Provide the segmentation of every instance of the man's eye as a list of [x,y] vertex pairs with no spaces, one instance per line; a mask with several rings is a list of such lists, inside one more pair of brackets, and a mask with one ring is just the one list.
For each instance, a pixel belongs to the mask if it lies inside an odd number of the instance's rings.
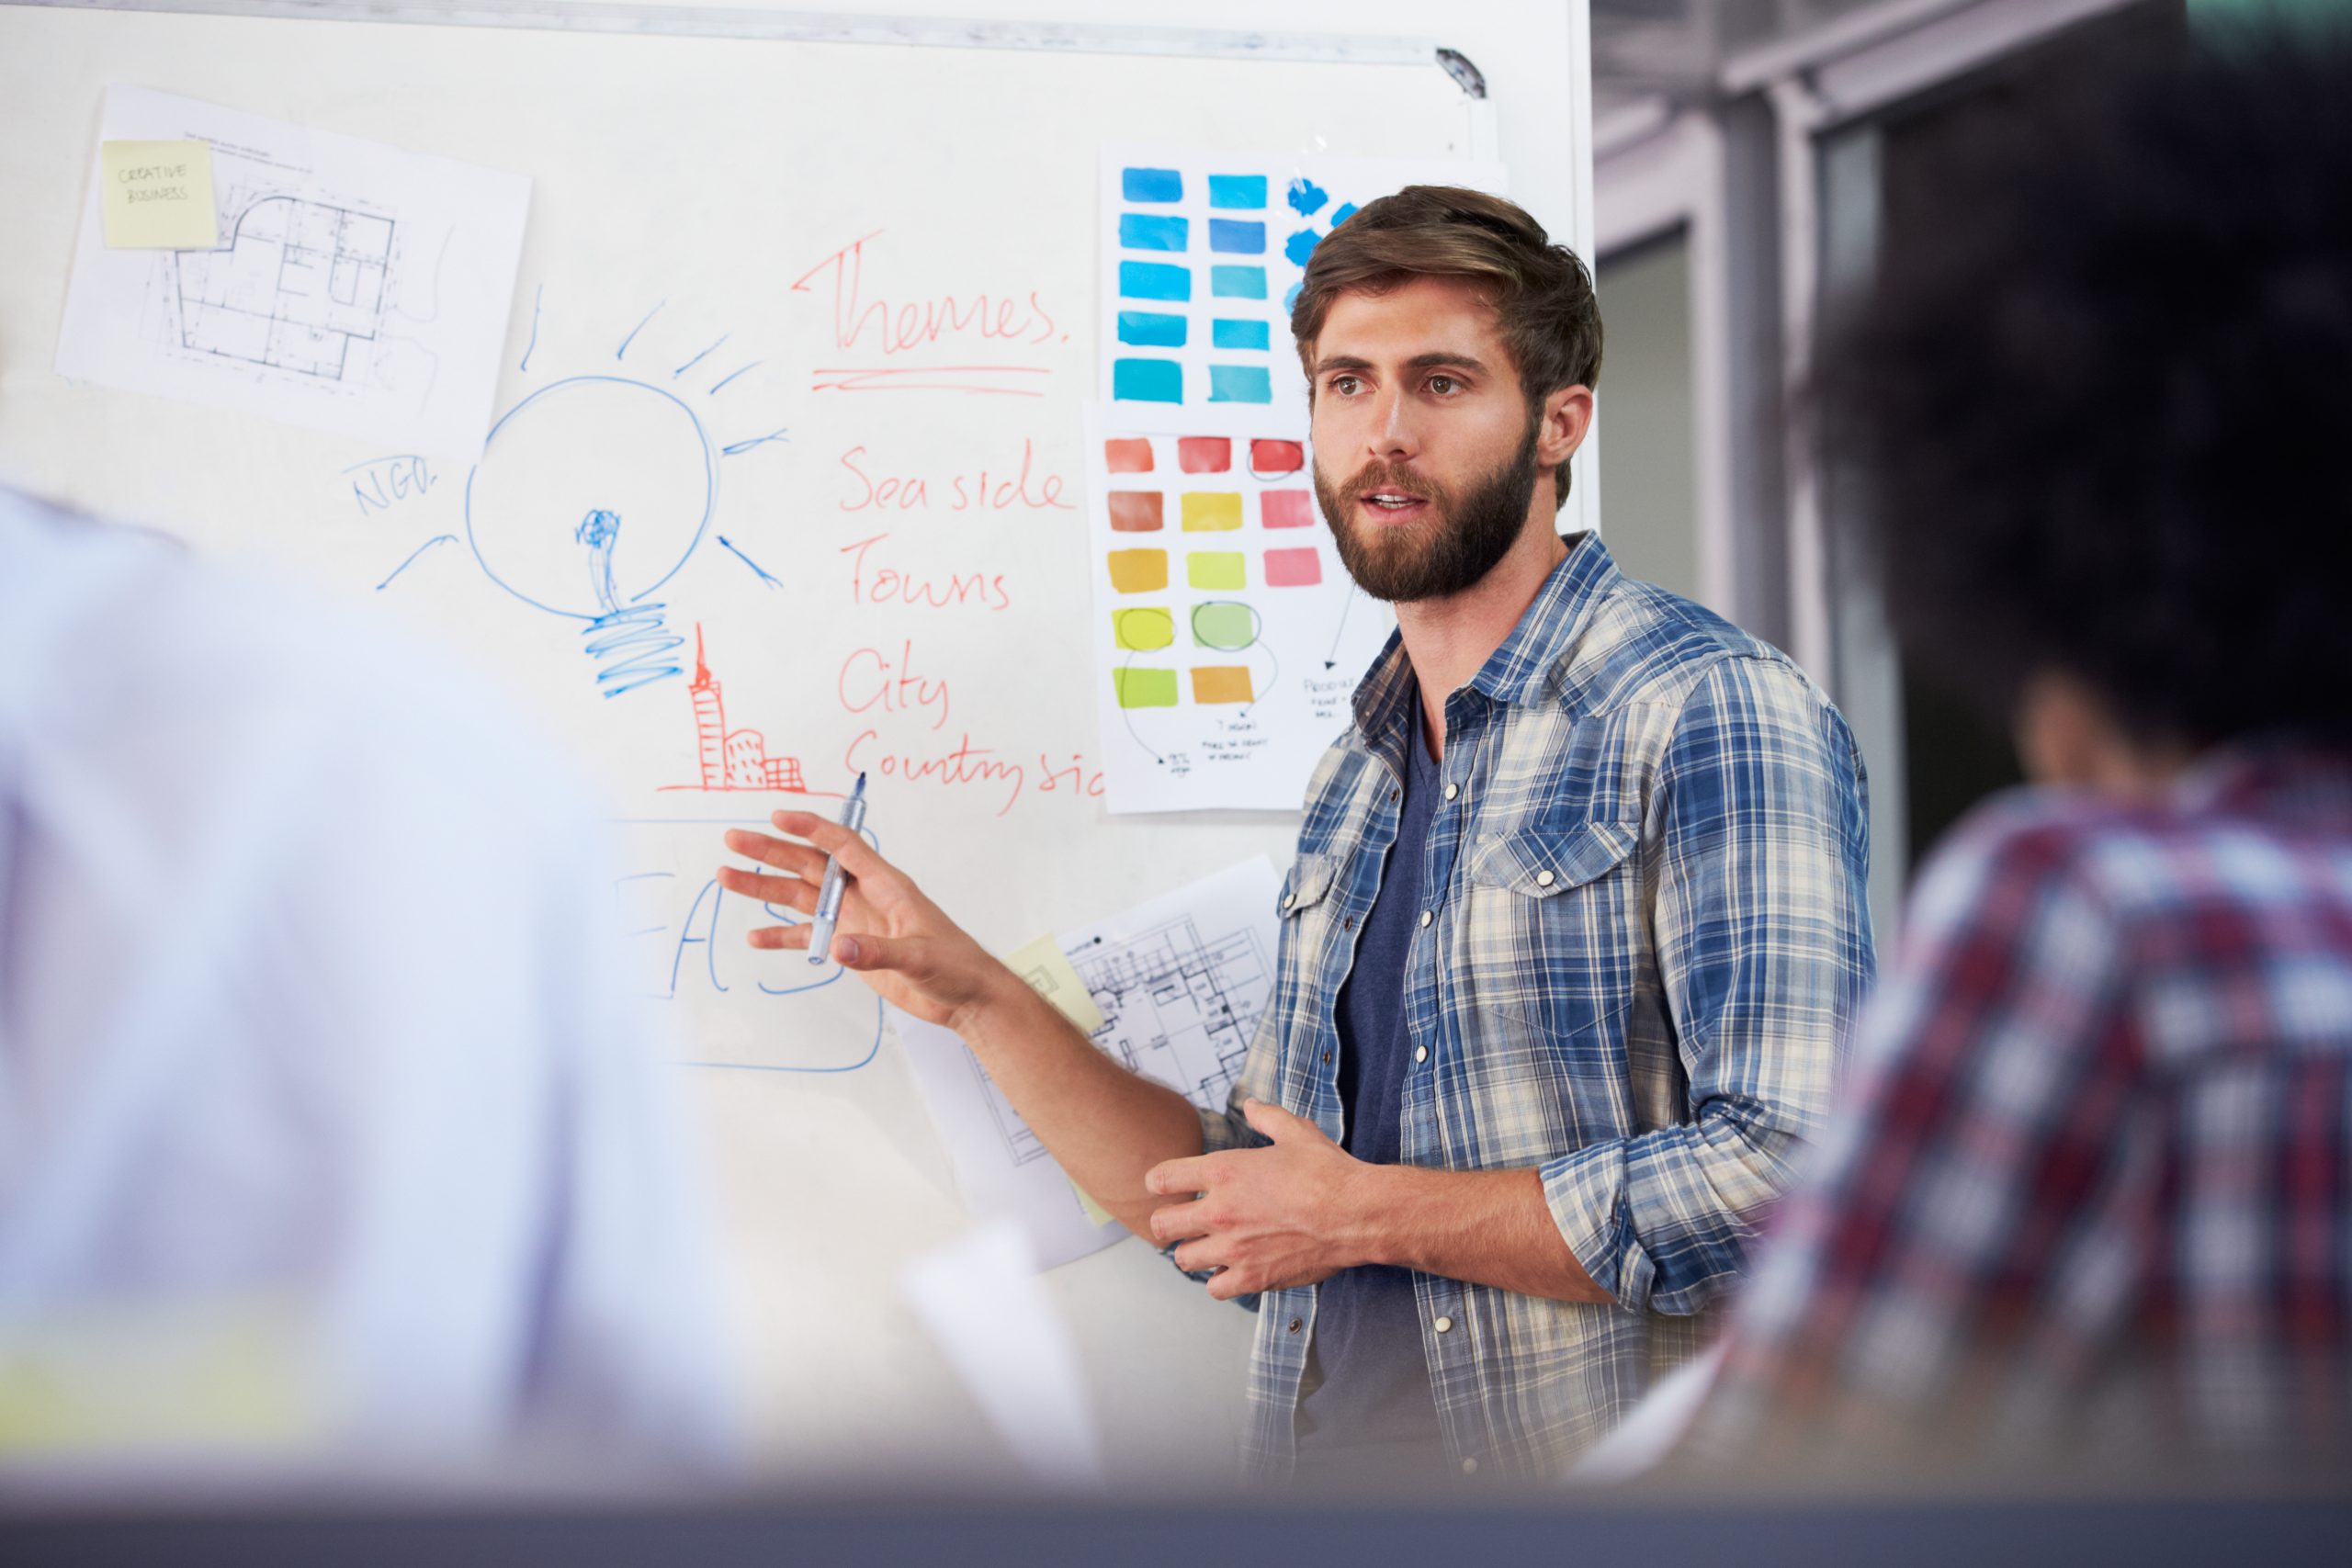
[[1427,384],[1431,391],[1440,395],[1451,395],[1460,389],[1460,383],[1453,377],[1441,375],[1431,377]]
[[1360,386],[1359,379],[1352,376],[1340,376],[1334,378],[1330,384],[1331,390],[1336,394],[1342,396],[1352,396]]

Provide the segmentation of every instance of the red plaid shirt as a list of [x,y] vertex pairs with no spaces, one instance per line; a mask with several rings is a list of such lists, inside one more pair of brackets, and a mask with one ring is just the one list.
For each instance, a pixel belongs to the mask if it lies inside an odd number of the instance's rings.
[[1860,1025],[1853,1095],[1744,1296],[1692,1446],[1716,1457],[1853,1465],[1945,1455],[1973,1459],[2337,1451],[2352,1447],[2352,754],[2279,746],[2236,750],[2199,767],[2162,806],[2133,807],[2047,792],[2026,793],[1982,811],[1922,879],[1897,955]]

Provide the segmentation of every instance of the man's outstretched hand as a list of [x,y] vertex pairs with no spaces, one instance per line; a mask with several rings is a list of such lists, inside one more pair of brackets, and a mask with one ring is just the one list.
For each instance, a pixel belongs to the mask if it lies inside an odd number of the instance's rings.
[[[837,856],[847,879],[830,957],[855,973],[885,1000],[926,1021],[956,1029],[966,1011],[982,1005],[1008,981],[1018,987],[1019,980],[925,897],[913,882],[849,829],[809,813],[777,811],[771,818],[780,836],[733,829],[725,834],[727,848],[783,874],[721,866],[716,874],[723,889],[813,916],[828,854]],[[807,951],[812,928],[802,924],[755,929],[748,937],[752,947]]]

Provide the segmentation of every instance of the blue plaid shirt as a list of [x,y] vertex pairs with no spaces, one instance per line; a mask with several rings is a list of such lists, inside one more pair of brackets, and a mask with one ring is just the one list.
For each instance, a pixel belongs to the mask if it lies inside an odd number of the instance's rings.
[[[1710,1336],[1712,1308],[1739,1271],[1758,1219],[1824,1117],[1845,1022],[1871,979],[1864,769],[1846,725],[1787,658],[1696,605],[1622,575],[1597,536],[1584,536],[1479,673],[1445,701],[1444,791],[1424,853],[1425,909],[1403,980],[1412,1057],[1401,1111],[1403,1163],[1451,1170],[1537,1168],[1562,1237],[1614,1303],[1560,1303],[1424,1274],[1414,1276],[1425,1354],[1449,1456],[1464,1471],[1556,1473]],[[1227,1111],[1202,1114],[1208,1151],[1262,1144],[1238,1113],[1244,1095],[1272,1101],[1341,1136],[1334,1008],[1396,830],[1415,683],[1401,643],[1393,637],[1355,695],[1356,725],[1324,756],[1310,784],[1296,860],[1281,893],[1277,986]],[[1260,1296],[1245,1457],[1261,1476],[1286,1477],[1318,1292],[1300,1286]]]

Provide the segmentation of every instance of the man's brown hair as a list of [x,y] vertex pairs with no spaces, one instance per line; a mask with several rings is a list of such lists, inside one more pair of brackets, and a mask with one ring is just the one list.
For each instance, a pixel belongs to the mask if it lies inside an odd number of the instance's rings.
[[[1518,369],[1532,423],[1549,394],[1567,386],[1597,387],[1603,348],[1602,326],[1590,274],[1572,251],[1551,243],[1544,229],[1523,209],[1505,198],[1462,187],[1415,185],[1368,203],[1321,241],[1312,252],[1292,313],[1292,328],[1312,392],[1314,346],[1333,300],[1347,291],[1381,293],[1420,276],[1457,277],[1480,288],[1496,312],[1500,333]],[[1555,505],[1565,503],[1570,485],[1569,465],[1565,461],[1555,469]]]

